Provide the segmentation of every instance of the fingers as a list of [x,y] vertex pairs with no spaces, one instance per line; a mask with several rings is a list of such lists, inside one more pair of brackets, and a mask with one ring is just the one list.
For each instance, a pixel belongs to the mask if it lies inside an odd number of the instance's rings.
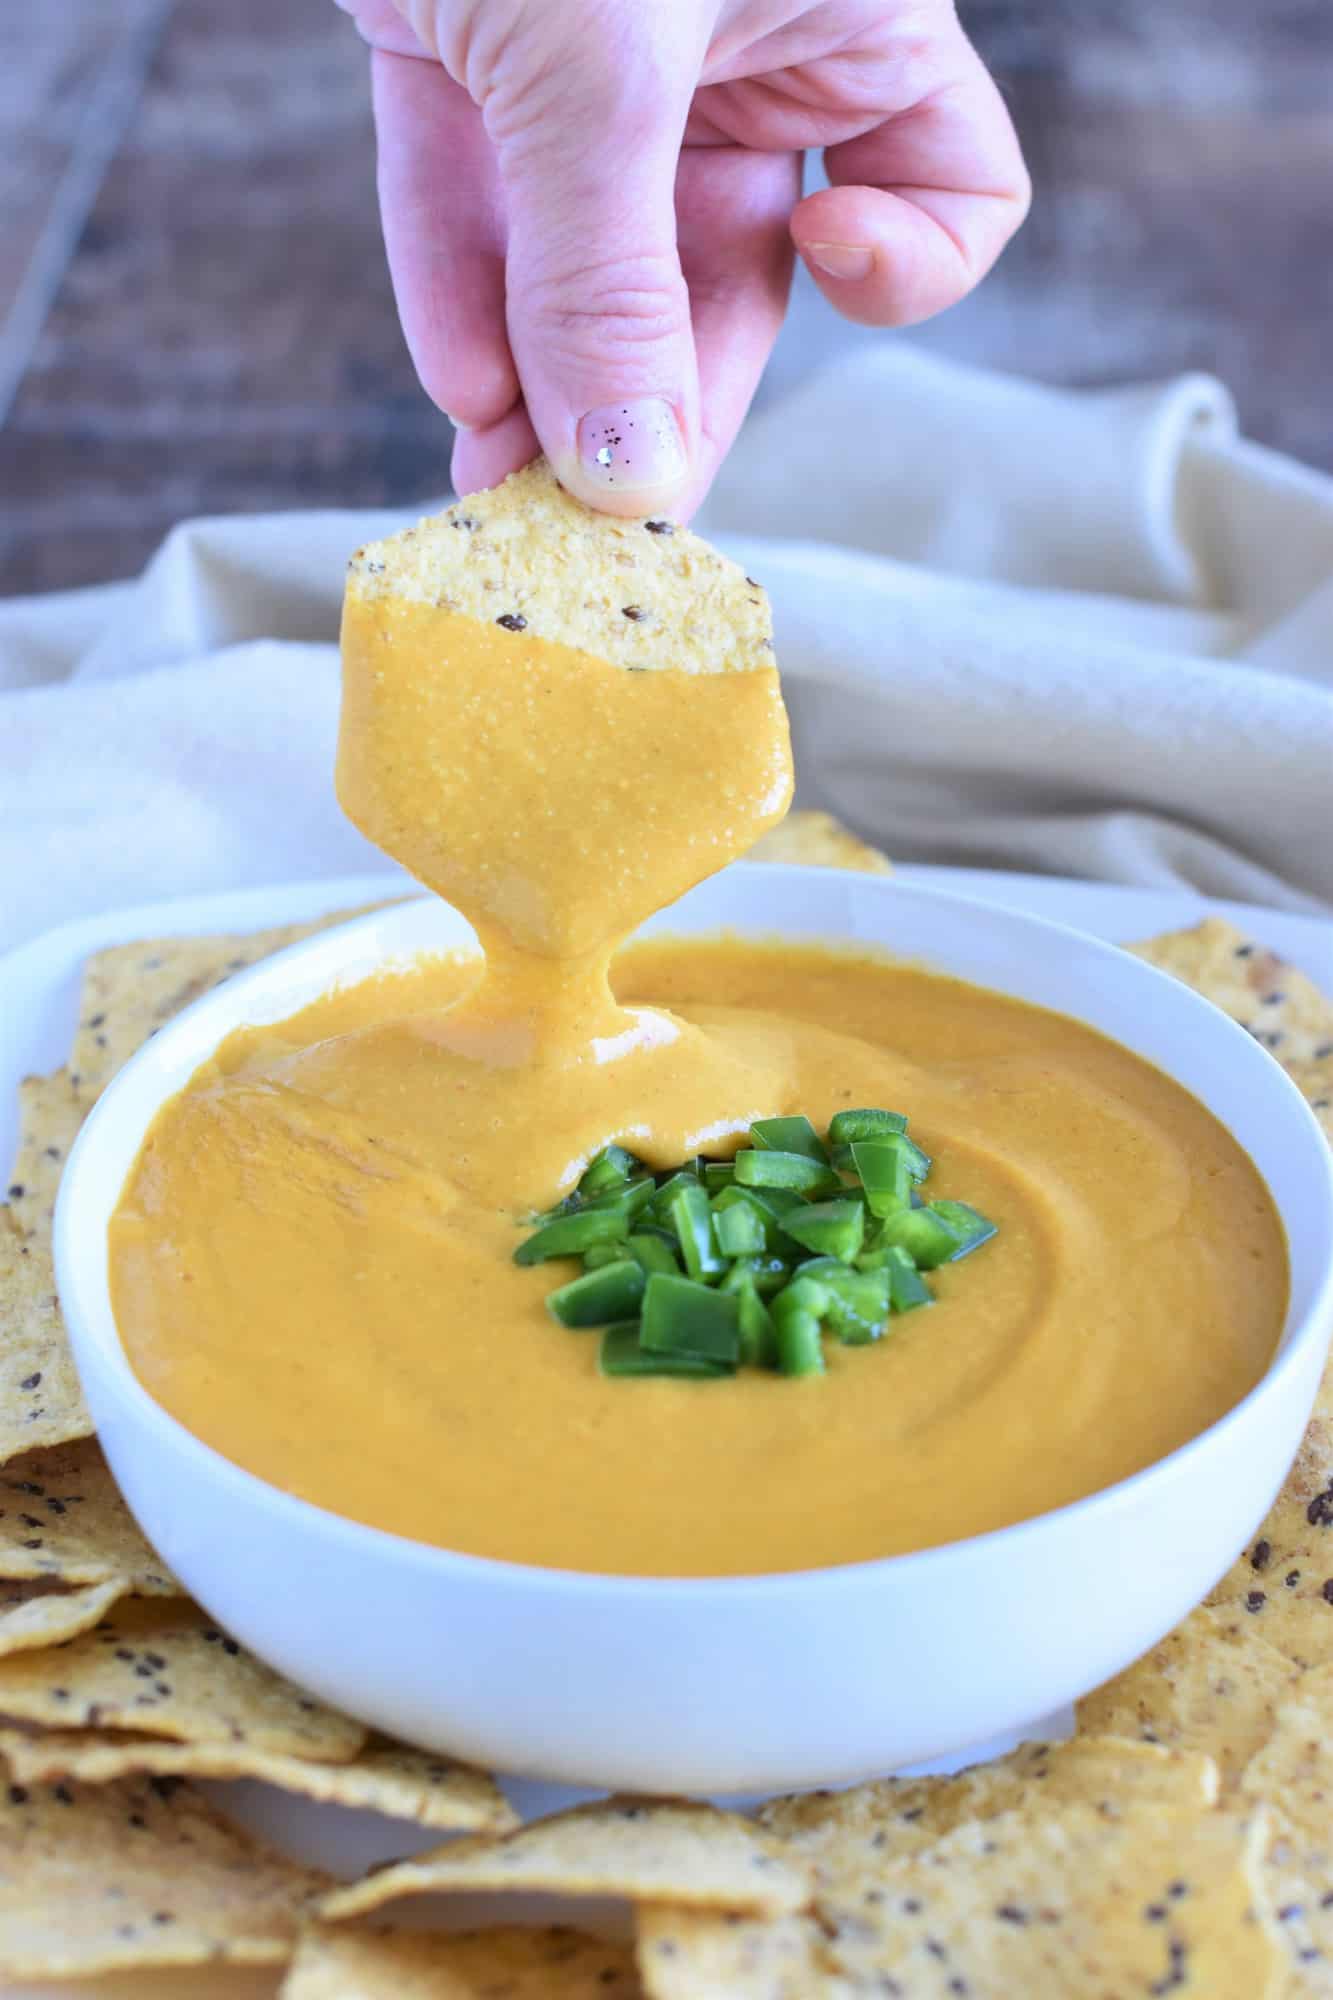
[[1030,189],[1018,142],[999,90],[960,30],[950,74],[928,97],[871,132],[828,150],[824,159],[831,186],[808,197],[795,210],[790,224],[795,244],[827,298],[847,318],[871,325],[906,325],[928,317],[963,298],[991,266],[1027,212]]
[[690,297],[699,380],[701,423],[692,475],[677,510],[684,518],[699,504],[741,425],[785,315],[794,261],[789,225],[793,205],[800,195],[800,157],[721,146],[687,147],[680,160],[676,198],[681,259]]
[[558,63],[508,64],[521,82],[487,104],[487,122],[500,162],[508,221],[507,303],[509,339],[535,432],[566,488],[596,507],[623,515],[673,511],[690,483],[699,448],[698,383],[688,295],[676,244],[675,185],[680,143],[700,56],[682,10],[616,10],[604,15],[601,37],[565,38]]
[[378,185],[383,228],[394,292],[409,349],[426,392],[457,424],[484,435],[510,416],[521,395],[505,329],[504,225],[497,173],[479,110],[437,63],[377,50],[372,59],[373,96],[378,146]]

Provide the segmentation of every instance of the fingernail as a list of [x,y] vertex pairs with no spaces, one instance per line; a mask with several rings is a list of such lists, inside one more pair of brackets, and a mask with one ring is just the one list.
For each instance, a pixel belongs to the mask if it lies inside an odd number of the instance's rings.
[[814,243],[805,247],[804,254],[808,262],[827,275],[842,280],[860,280],[870,275],[874,262],[874,250],[866,245],[833,243]]
[[586,414],[578,424],[577,441],[581,472],[589,482],[608,491],[627,492],[672,486],[684,478],[687,468],[685,449],[675,412],[669,402],[659,398],[640,398],[601,407]]

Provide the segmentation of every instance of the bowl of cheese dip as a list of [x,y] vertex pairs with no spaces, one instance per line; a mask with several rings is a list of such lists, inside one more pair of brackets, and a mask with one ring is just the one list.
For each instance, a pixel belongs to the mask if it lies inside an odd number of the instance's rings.
[[[1173,1625],[1225,1569],[1272,1499],[1309,1413],[1328,1341],[1332,1200],[1324,1142],[1294,1087],[1250,1037],[1197,996],[1123,952],[1035,920],[869,877],[736,868],[699,887],[653,923],[623,959],[623,989],[663,991],[685,1015],[691,982],[739,1009],[761,998],[828,1035],[870,1029],[921,1077],[917,1126],[1002,1224],[991,1265],[959,1266],[953,1291],[875,1350],[849,1349],[816,1385],[752,1377],[719,1384],[603,1381],[590,1343],[527,1303],[540,1361],[449,1355],[457,1292],[432,1302],[436,1346],[387,1369],[374,1303],[328,1316],[303,1288],[316,1269],[263,1278],[260,1234],[234,1220],[213,1238],[223,1266],[255,1260],[250,1296],[272,1304],[231,1350],[206,1342],[179,1368],[157,1355],[149,1321],[113,1310],[107,1234],[152,1122],[236,1031],[274,1046],[324,1006],[342,1033],[397,980],[456,978],[469,929],[440,902],[411,903],[298,945],[202,1001],[161,1032],[105,1095],[70,1163],[56,1225],[61,1294],[99,1435],[132,1508],[188,1589],[253,1650],[316,1692],[395,1733],[503,1768],[584,1784],[729,1792],[849,1780],[978,1743],[1048,1712],[1114,1673]],[[1221,1338],[1214,1303],[1242,1287],[1248,1265],[1253,1312]]]
[[787,725],[760,587],[681,528],[589,516],[538,467],[354,558],[345,605],[338,795],[350,818],[433,893],[299,944],[201,1000],[154,1037],[98,1102],[66,1166],[55,1225],[57,1280],[83,1384],[107,1458],[151,1542],[213,1616],[292,1679],[394,1735],[521,1774],[629,1789],[731,1792],[853,1780],[995,1738],[1095,1686],[1171,1628],[1226,1568],[1278,1488],[1311,1407],[1329,1336],[1333,1204],[1327,1148],[1295,1086],[1240,1027],[1141,961],[1058,927],[870,876],[729,866],[784,814],[793,784]]

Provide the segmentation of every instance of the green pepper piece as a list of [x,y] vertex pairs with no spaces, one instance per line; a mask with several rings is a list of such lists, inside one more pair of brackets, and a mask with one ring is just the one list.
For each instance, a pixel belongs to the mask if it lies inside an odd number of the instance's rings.
[[672,1242],[659,1232],[645,1230],[632,1233],[625,1247],[647,1276],[657,1271],[679,1276],[680,1267]]
[[689,1277],[700,1282],[720,1277],[726,1269],[726,1260],[718,1251],[714,1240],[712,1209],[706,1192],[699,1182],[684,1182],[673,1188],[668,1209],[668,1217],[677,1237],[686,1272]]
[[809,1290],[822,1291],[813,1281],[799,1280],[789,1286],[772,1301],[770,1309],[774,1325],[778,1367],[784,1375],[800,1376],[823,1372],[824,1364],[819,1314],[808,1302]]
[[641,1164],[635,1156],[619,1145],[611,1144],[602,1148],[589,1163],[578,1183],[578,1190],[585,1198],[623,1185],[641,1170]]
[[734,1162],[728,1161],[705,1161],[703,1173],[703,1182],[710,1195],[714,1195],[733,1185],[735,1178]]
[[623,1258],[617,1262],[586,1273],[549,1294],[546,1303],[549,1311],[564,1327],[575,1328],[604,1325],[628,1317],[638,1309],[646,1288],[645,1274],[640,1265],[632,1258]]
[[980,1247],[998,1233],[996,1225],[969,1204],[950,1200],[936,1200],[927,1206],[958,1234],[961,1240],[950,1261],[958,1261]]
[[556,1217],[519,1245],[513,1254],[514,1262],[525,1267],[556,1257],[581,1255],[596,1243],[622,1241],[628,1237],[631,1222],[622,1207],[602,1209],[586,1209]]
[[721,1380],[733,1372],[730,1368],[686,1354],[645,1352],[640,1344],[640,1321],[628,1320],[608,1327],[603,1333],[599,1353],[599,1368],[603,1375],[616,1378],[672,1377],[699,1380]]
[[739,1318],[737,1297],[700,1284],[690,1278],[656,1273],[648,1278],[642,1301],[640,1344],[647,1352],[692,1355],[711,1362],[735,1366],[739,1355]]
[[840,1185],[837,1175],[826,1165],[803,1154],[789,1151],[747,1149],[738,1152],[735,1158],[736,1183],[743,1187],[790,1190],[798,1192],[832,1191]]
[[840,1110],[830,1121],[829,1136],[832,1142],[839,1144],[878,1139],[888,1134],[905,1134],[909,1121],[904,1114],[873,1108]]
[[767,1235],[764,1218],[754,1205],[743,1200],[719,1207],[715,1200],[713,1207],[713,1228],[718,1250],[726,1258],[747,1257],[761,1253],[767,1248]]
[[865,1204],[858,1198],[844,1198],[809,1205],[799,1212],[792,1212],[785,1219],[783,1227],[789,1236],[818,1255],[829,1256],[848,1263],[861,1251],[863,1241],[865,1222]]
[[624,1258],[628,1245],[618,1242],[594,1243],[583,1255],[583,1263],[585,1271],[597,1270]]
[[890,1283],[887,1271],[862,1273],[844,1268],[839,1281],[828,1280],[830,1300],[826,1315],[826,1323],[845,1345],[867,1344],[881,1337],[887,1329],[890,1311]]
[[827,1152],[811,1121],[803,1115],[760,1119],[750,1124],[749,1133],[752,1148],[798,1154],[824,1165],[828,1164]]
[[892,1247],[882,1253],[886,1260],[885,1268],[888,1277],[890,1306],[893,1314],[900,1314],[934,1302],[933,1295],[916,1268],[908,1252],[900,1247]]
[[676,1192],[683,1187],[698,1187],[699,1183],[694,1175],[683,1169],[659,1179],[647,1211],[652,1220],[673,1233],[670,1217],[670,1204]]
[[793,1275],[791,1266],[780,1257],[763,1255],[738,1258],[720,1282],[720,1289],[724,1291],[740,1291],[746,1282],[752,1283],[761,1298],[770,1297],[785,1286]]
[[908,1253],[918,1270],[931,1270],[952,1259],[960,1247],[961,1239],[955,1230],[928,1205],[920,1208],[904,1210],[884,1220],[880,1232],[883,1245],[900,1247]]
[[741,1286],[736,1293],[738,1301],[739,1355],[741,1364],[771,1369],[777,1367],[778,1357],[775,1327],[771,1313],[760,1297],[752,1281]]
[[899,1135],[890,1140],[853,1142],[851,1147],[853,1170],[859,1178],[871,1211],[877,1217],[887,1216],[909,1205],[913,1183],[907,1146],[911,1143]]

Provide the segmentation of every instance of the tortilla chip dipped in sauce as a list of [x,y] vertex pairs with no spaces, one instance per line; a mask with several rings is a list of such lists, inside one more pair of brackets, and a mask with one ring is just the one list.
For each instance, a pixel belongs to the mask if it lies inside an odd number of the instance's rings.
[[[356,824],[473,923],[485,956],[427,959],[328,994],[287,1022],[235,1032],[154,1122],[111,1225],[112,1300],[132,1366],[159,1402],[221,1453],[306,1500],[384,1529],[470,1554],[606,1574],[725,1575],[804,1569],[918,1549],[996,1528],[1086,1495],[1149,1464],[1217,1419],[1260,1379],[1285,1311],[1286,1244],[1266,1187],[1225,1129],[1174,1082],[1081,1024],[880,956],[738,937],[621,942],[651,913],[748,848],[786,810],[791,780],[787,727],[760,589],[683,529],[588,514],[539,466],[354,559],[345,605],[339,799]],[[930,1195],[976,1205],[1000,1232],[981,1256],[931,1270],[932,1309],[896,1316],[872,1345],[826,1341],[823,1370],[805,1381],[750,1367],[717,1379],[612,1379],[599,1368],[599,1334],[556,1323],[546,1299],[579,1263],[516,1264],[515,1246],[612,1141],[657,1173],[747,1147],[753,1120],[808,1118],[822,1134],[838,1112],[895,1106],[930,1159]]]

